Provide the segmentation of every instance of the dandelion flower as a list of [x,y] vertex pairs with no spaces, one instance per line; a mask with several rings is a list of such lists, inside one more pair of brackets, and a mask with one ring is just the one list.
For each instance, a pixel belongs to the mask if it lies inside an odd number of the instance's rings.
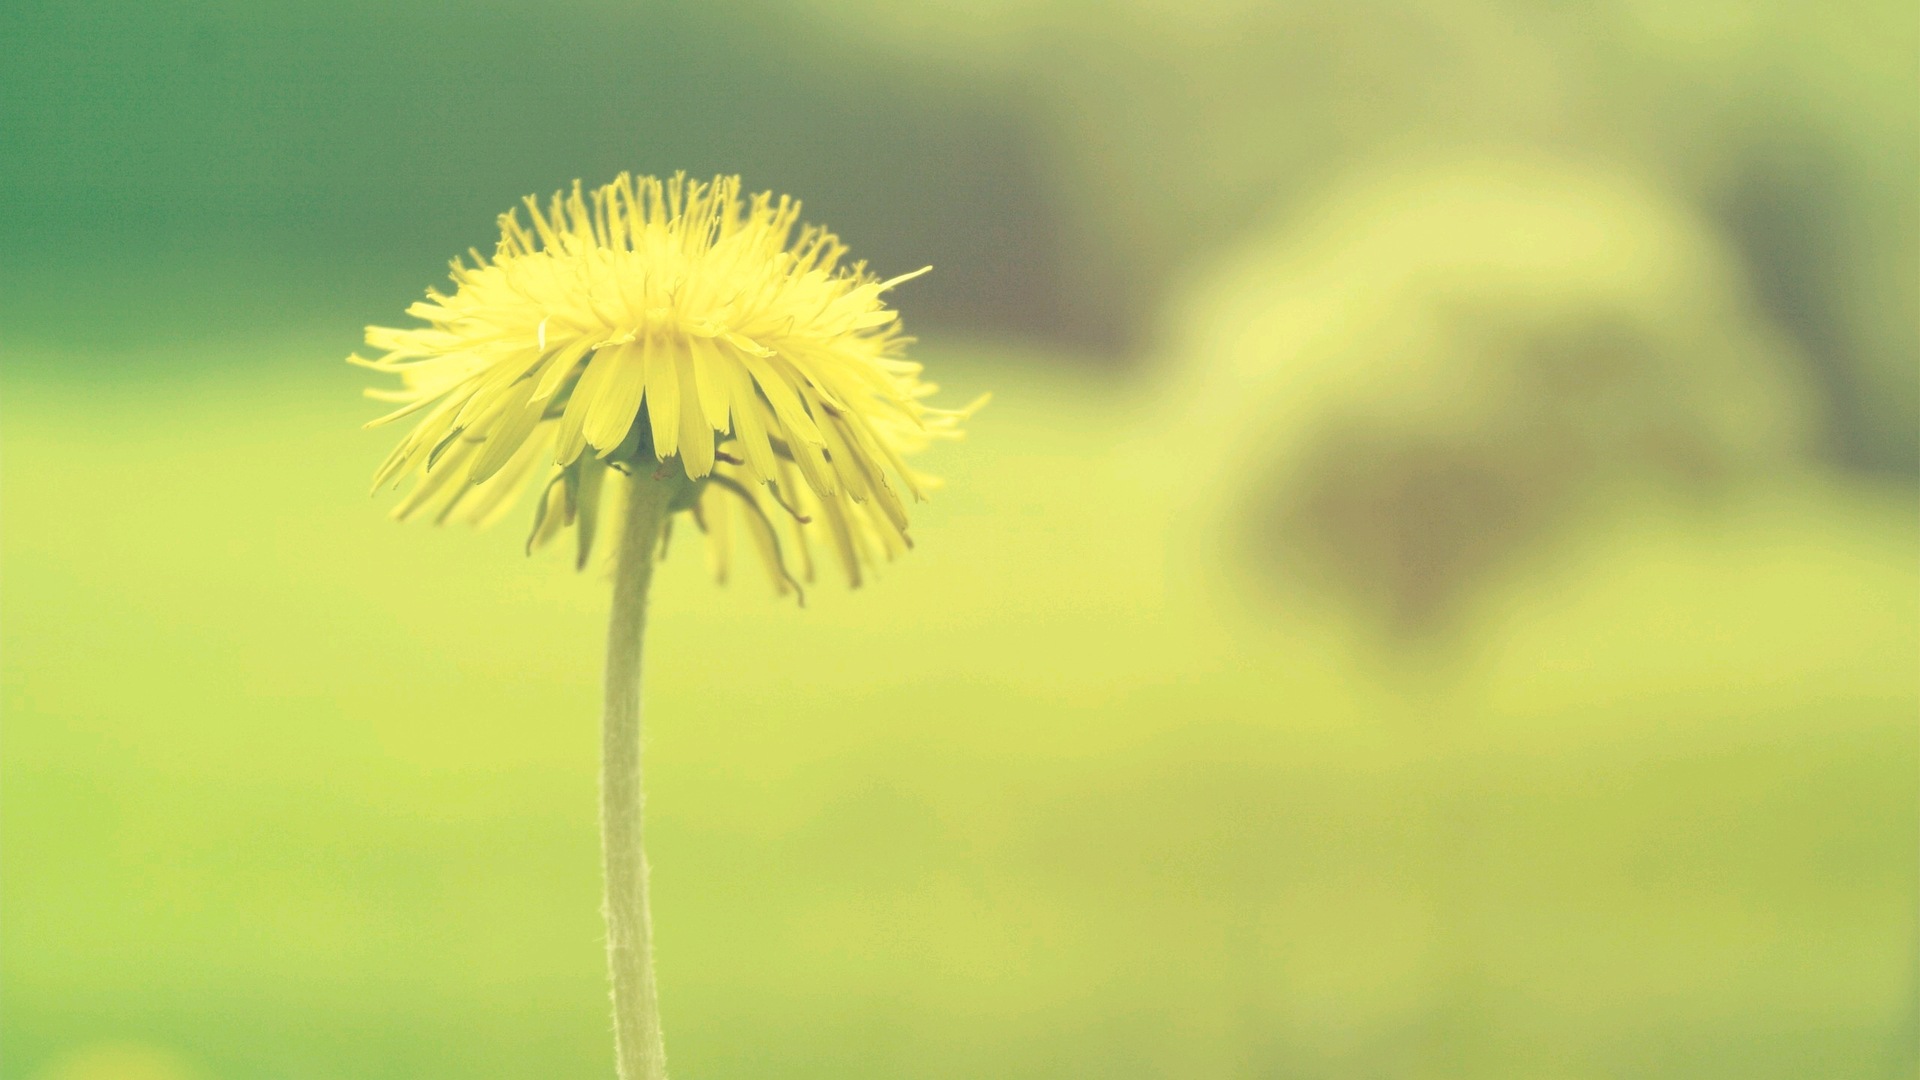
[[379,355],[350,361],[399,378],[399,387],[367,392],[399,407],[370,426],[418,418],[375,475],[375,488],[413,481],[394,515],[488,524],[509,511],[522,492],[538,490],[529,550],[572,528],[583,567],[602,527],[618,530],[605,678],[601,800],[602,845],[617,1059],[621,1080],[663,1080],[666,1071],[654,976],[641,817],[640,658],[651,573],[672,520],[685,512],[707,536],[716,576],[726,578],[734,532],[744,533],[780,592],[797,592],[814,570],[813,544],[824,539],[851,585],[860,584],[864,569],[909,547],[905,497],[920,498],[932,483],[905,462],[934,439],[953,438],[970,411],[934,408],[885,293],[923,270],[882,281],[859,263],[843,266],[846,249],[831,232],[799,225],[799,203],[765,194],[743,198],[737,177],[704,183],[623,175],[603,188],[559,194],[501,217],[497,249],[452,262],[452,293],[432,292],[407,312],[424,324],[409,328],[368,327],[366,341]]
[[924,402],[936,390],[901,353],[909,342],[883,295],[924,270],[881,281],[858,262],[844,268],[845,245],[823,228],[798,226],[800,203],[765,193],[744,199],[736,176],[705,183],[623,175],[602,188],[554,195],[545,209],[528,197],[525,218],[505,213],[495,254],[452,262],[452,294],[432,290],[407,312],[427,325],[407,328],[368,327],[366,341],[380,355],[350,362],[400,376],[401,387],[367,392],[400,407],[369,426],[421,417],[376,473],[375,487],[414,480],[394,515],[489,524],[508,512],[537,475],[543,478],[529,548],[574,528],[581,565],[592,551],[607,470],[645,469],[683,480],[674,500],[707,534],[716,574],[726,578],[733,532],[744,531],[782,593],[813,575],[813,541],[825,539],[850,584],[860,584],[864,568],[910,547],[904,496],[920,499],[932,484],[904,460],[934,439],[953,437],[968,410],[935,409]]

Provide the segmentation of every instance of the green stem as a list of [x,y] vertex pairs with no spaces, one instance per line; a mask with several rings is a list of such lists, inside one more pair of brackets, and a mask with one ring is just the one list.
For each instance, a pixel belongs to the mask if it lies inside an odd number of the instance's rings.
[[608,959],[612,987],[617,1073],[620,1080],[665,1080],[666,1066],[653,965],[652,930],[648,896],[648,867],[644,851],[640,682],[647,597],[672,487],[637,470],[629,482],[629,497],[617,552],[606,665],[602,756],[601,821]]

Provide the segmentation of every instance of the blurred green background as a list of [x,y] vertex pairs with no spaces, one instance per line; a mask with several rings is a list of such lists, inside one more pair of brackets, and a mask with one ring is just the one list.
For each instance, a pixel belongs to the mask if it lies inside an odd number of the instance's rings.
[[799,196],[883,274],[936,265],[897,299],[949,401],[995,392],[966,442],[930,455],[950,485],[916,515],[917,552],[853,595],[824,584],[796,611],[751,579],[717,589],[684,543],[662,572],[650,645],[649,810],[667,1044],[677,1077],[1914,1077],[1920,1030],[1920,307],[1920,17],[1908,3],[1000,0],[965,7],[842,0],[692,4],[10,3],[0,9],[0,1076],[12,1080],[610,1076],[594,815],[601,576],[521,554],[518,526],[478,535],[392,525],[361,492],[388,443],[343,358],[366,322],[388,322],[521,195],[624,170],[726,172]]

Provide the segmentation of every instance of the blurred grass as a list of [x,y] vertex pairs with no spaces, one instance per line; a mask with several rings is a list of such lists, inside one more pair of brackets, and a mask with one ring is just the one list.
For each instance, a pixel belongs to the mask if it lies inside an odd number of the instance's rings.
[[[714,589],[686,532],[661,577],[650,657],[649,800],[666,1024],[677,1074],[690,1077],[1895,1076],[1914,1034],[1920,535],[1899,493],[1787,481],[1705,516],[1634,502],[1486,607],[1471,646],[1441,669],[1398,671],[1332,611],[1269,605],[1215,559],[1205,523],[1170,519],[1149,393],[979,348],[929,357],[956,401],[993,388],[972,440],[931,463],[952,482],[915,520],[921,549],[857,595],[823,583],[799,612],[749,578]],[[59,1054],[104,1041],[166,1046],[216,1077],[515,1077],[607,1074],[594,817],[596,690],[603,583],[518,554],[522,522],[476,538],[393,526],[359,494],[388,437],[356,430],[370,411],[328,346],[294,340],[98,378],[87,355],[10,355],[0,383],[0,710],[2,1077],[33,1077]]]

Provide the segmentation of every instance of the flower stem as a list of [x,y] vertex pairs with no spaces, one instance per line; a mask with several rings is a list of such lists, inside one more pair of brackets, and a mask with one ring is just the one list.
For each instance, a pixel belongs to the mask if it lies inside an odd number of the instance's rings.
[[666,1066],[654,972],[647,861],[644,853],[640,681],[647,597],[672,487],[637,470],[632,476],[616,559],[605,675],[601,792],[601,833],[606,895],[604,911],[615,1026],[617,1075],[622,1080],[665,1080]]

